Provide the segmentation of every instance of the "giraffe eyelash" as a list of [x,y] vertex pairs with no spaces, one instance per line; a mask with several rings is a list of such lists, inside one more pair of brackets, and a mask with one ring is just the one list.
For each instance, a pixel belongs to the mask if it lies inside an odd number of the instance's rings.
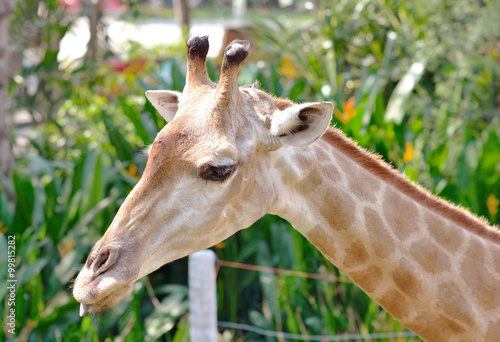
[[201,167],[199,172],[199,176],[203,179],[207,181],[211,181],[218,182],[222,183],[229,179],[231,175],[236,171],[236,165],[231,165],[215,166],[208,164]]

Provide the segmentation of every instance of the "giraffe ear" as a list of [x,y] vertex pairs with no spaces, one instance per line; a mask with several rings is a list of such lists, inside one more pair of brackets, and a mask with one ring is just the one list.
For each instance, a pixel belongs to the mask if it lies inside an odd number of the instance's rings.
[[167,122],[173,120],[178,108],[179,98],[181,93],[176,91],[160,90],[148,90],[145,94],[148,99],[151,103],[158,111]]
[[292,106],[282,110],[278,110],[272,114],[270,129],[271,134],[279,139],[284,145],[288,145],[300,147],[309,145],[323,135],[330,123],[333,111],[333,104],[329,102],[318,102],[314,103],[306,103]]

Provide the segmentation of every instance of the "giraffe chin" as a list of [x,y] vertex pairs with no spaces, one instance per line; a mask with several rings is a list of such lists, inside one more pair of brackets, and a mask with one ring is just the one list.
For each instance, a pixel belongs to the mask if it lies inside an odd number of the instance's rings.
[[[91,302],[92,303],[87,302],[87,303],[80,302],[80,309],[79,313],[81,318],[87,314],[97,315],[103,312],[112,308],[118,304],[132,292],[134,282],[132,281],[122,286],[115,289],[110,293],[103,297]],[[98,296],[98,294],[94,294],[94,296]]]
[[73,290],[73,297],[81,304],[79,313],[82,318],[86,313],[96,315],[115,306],[132,292],[133,285],[137,278],[133,277],[126,279],[122,277],[119,278],[113,275],[107,275],[107,276],[96,274],[91,270],[85,267],[75,280]]

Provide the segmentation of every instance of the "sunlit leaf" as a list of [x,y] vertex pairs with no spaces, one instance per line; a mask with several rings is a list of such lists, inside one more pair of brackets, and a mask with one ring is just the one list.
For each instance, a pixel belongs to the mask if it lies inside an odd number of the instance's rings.
[[414,62],[411,66],[407,73],[401,79],[391,95],[387,107],[385,118],[385,122],[393,122],[398,125],[402,122],[405,112],[405,104],[410,94],[413,90],[420,79],[425,69],[425,64],[420,62]]

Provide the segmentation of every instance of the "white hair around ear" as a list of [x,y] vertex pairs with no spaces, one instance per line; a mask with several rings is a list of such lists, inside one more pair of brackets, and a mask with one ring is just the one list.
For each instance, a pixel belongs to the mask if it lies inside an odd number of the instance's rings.
[[181,93],[176,91],[162,90],[149,90],[145,92],[146,96],[151,103],[157,110],[167,122],[172,121],[176,113],[178,108],[179,98]]
[[309,145],[323,135],[330,124],[334,107],[331,102],[317,102],[313,103],[307,103],[296,105],[289,107],[284,110],[278,110],[272,114],[270,129],[270,133],[277,138],[285,145],[295,146],[300,147]]

